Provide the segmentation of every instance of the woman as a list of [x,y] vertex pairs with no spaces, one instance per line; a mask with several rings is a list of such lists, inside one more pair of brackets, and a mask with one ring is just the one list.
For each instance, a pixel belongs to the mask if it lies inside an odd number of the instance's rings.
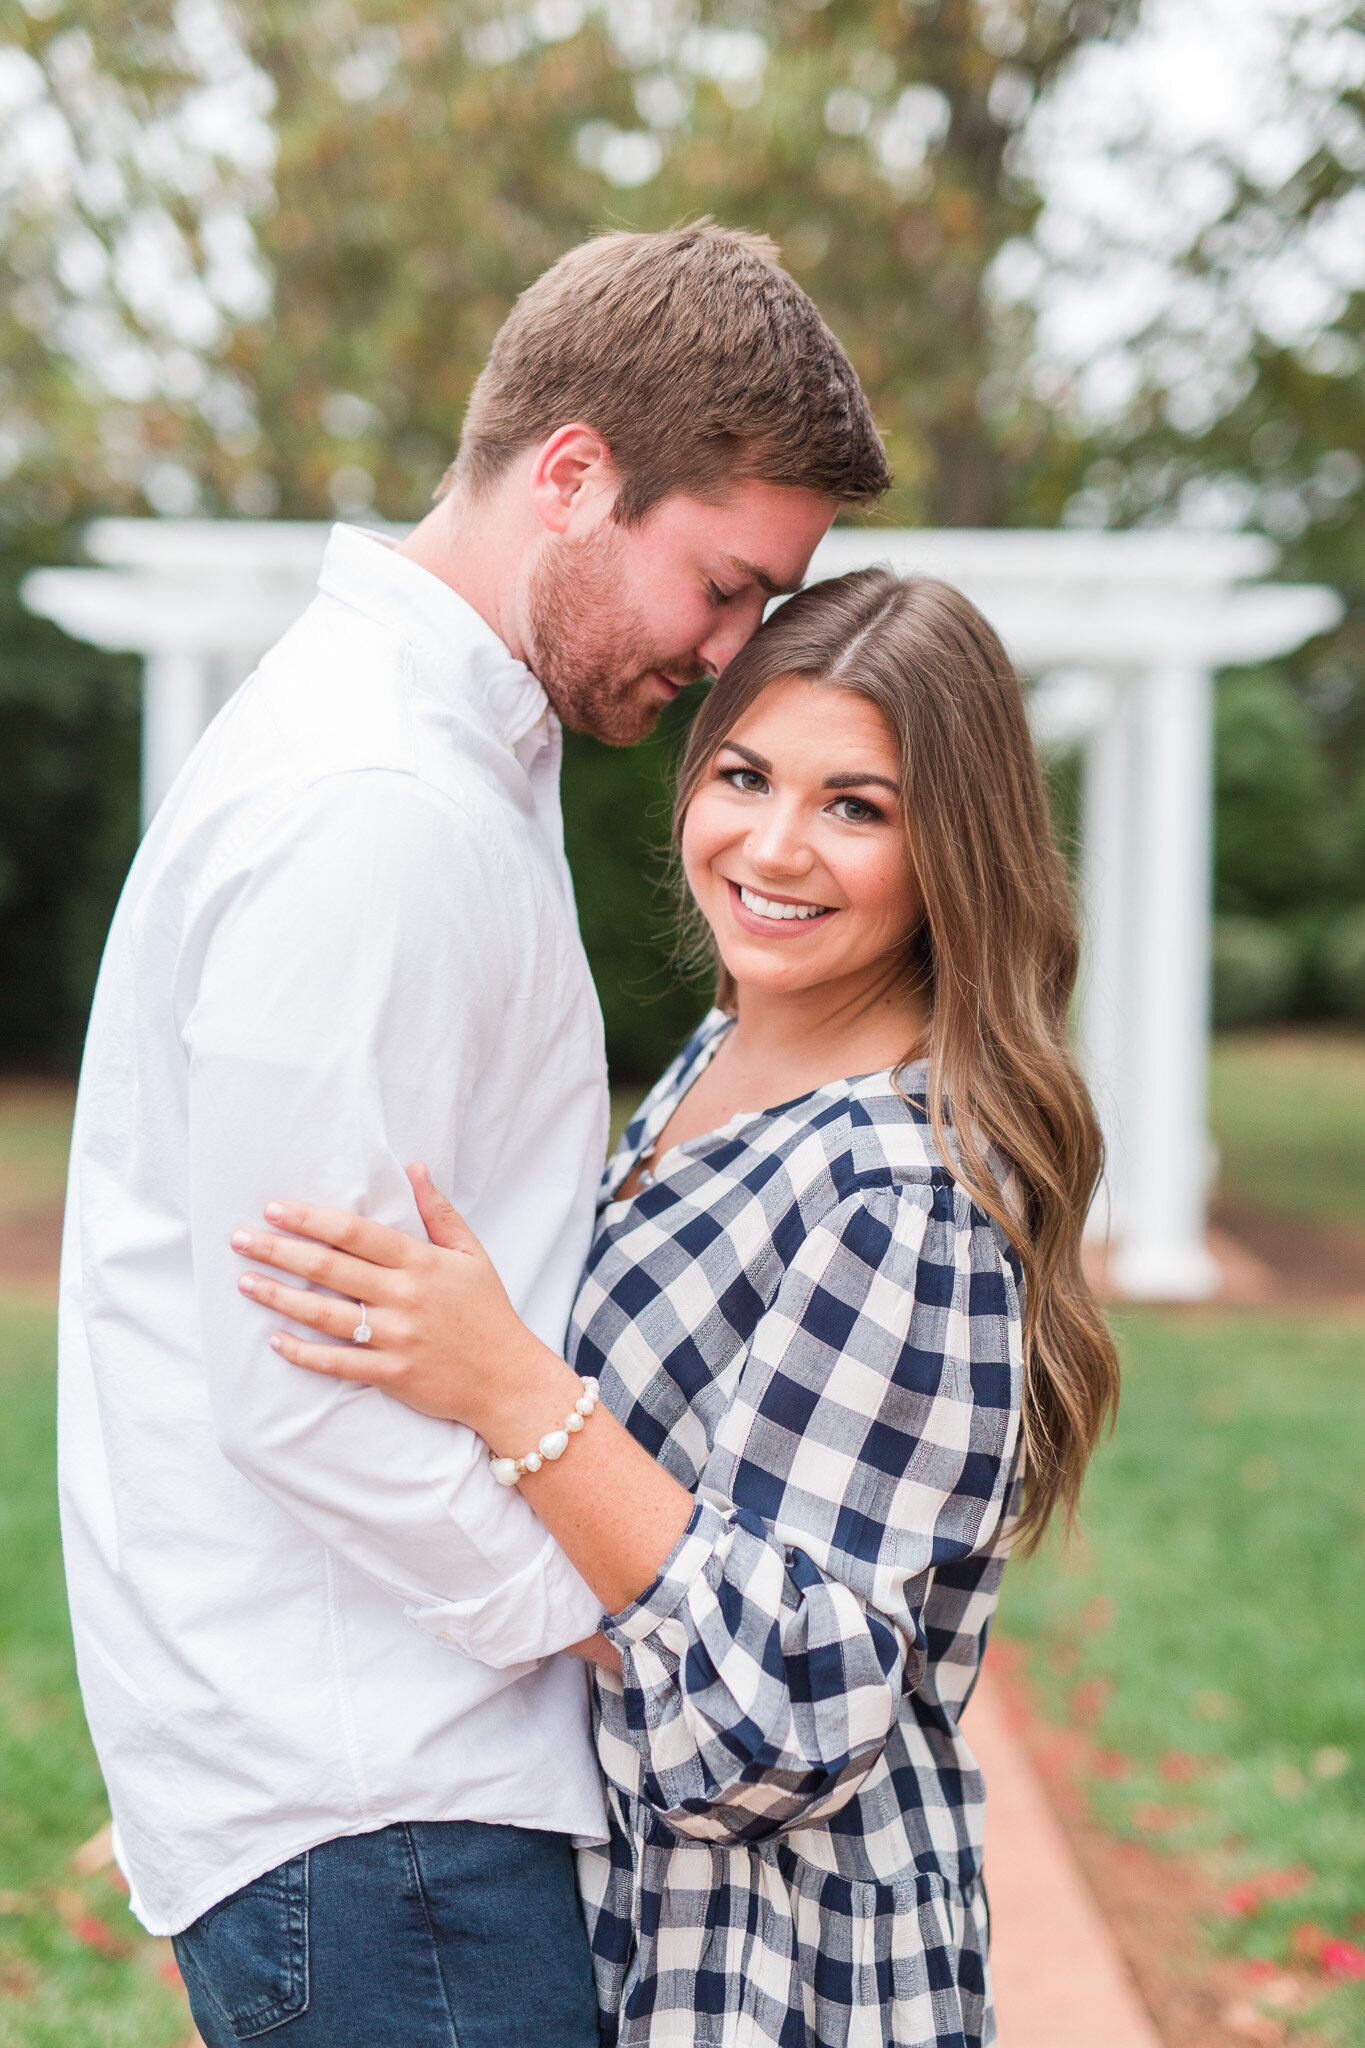
[[[522,1327],[479,1245],[418,1168],[414,1180],[431,1245],[335,1212],[271,1204],[288,1237],[238,1233],[239,1250],[367,1304],[369,1346],[271,1338],[293,1364],[374,1385],[481,1432],[502,1481],[517,1484],[603,1602],[594,1691],[612,1839],[580,1860],[607,2040],[624,2044],[976,2044],[992,2039],[980,1866],[983,1786],[960,1730],[1010,1544],[1072,1514],[1087,1458],[1117,1395],[1115,1356],[1080,1268],[1080,1234],[1100,1164],[1096,1122],[1066,1041],[1077,942],[1015,675],[986,621],[947,586],[871,570],[813,588],[785,605],[726,671],[697,716],[679,776],[675,826],[687,883],[720,960],[716,1007],[644,1104],[613,1158],[563,1359]],[[241,1283],[260,1302],[337,1341],[356,1326],[353,1302],[291,1291],[257,1271]]]

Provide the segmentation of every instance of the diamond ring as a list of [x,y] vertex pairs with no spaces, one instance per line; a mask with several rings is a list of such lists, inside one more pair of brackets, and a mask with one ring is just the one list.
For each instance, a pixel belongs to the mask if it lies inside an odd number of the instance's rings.
[[360,1320],[352,1333],[352,1341],[358,1345],[365,1345],[370,1342],[373,1334],[367,1319],[367,1312],[365,1306],[362,1302],[359,1306],[360,1312]]

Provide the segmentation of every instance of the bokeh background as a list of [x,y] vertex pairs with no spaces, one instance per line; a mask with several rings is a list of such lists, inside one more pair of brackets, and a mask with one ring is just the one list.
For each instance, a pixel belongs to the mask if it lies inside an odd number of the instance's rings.
[[[1004,1642],[1054,1791],[1171,2048],[1288,2039],[1365,2043],[1365,301],[1365,18],[1346,0],[449,0],[0,0],[0,1075],[0,1843],[0,2048],[182,2044],[188,2023],[166,1947],[139,1938],[110,1879],[101,1793],[73,1691],[51,1505],[51,1258],[74,1071],[104,932],[137,835],[137,665],[71,642],[19,603],[28,567],[79,559],[82,523],[97,513],[415,520],[450,457],[465,396],[514,294],[562,251],[601,225],[657,227],[703,213],[767,230],[849,348],[885,432],[898,484],[876,518],[897,525],[1250,528],[1278,544],[1284,577],[1335,585],[1347,605],[1341,626],[1287,662],[1218,679],[1214,1122],[1222,1156],[1217,1213],[1260,1258],[1259,1303],[1120,1316],[1130,1387],[1118,1437],[1095,1470],[1084,1542],[1014,1575]],[[629,754],[571,741],[564,794],[571,856],[622,1104],[672,1055],[700,1000],[677,976],[662,863],[674,721]],[[1053,770],[1059,831],[1069,834],[1075,793],[1066,762]]]
[[[233,14],[221,1],[7,0],[0,64],[0,536],[0,1061],[70,1060],[77,1051],[103,930],[133,843],[136,709],[130,664],[93,657],[22,614],[14,592],[26,565],[69,558],[92,511],[416,518],[449,458],[466,393],[513,295],[561,251],[603,223],[656,227],[701,212],[767,229],[849,347],[885,430],[898,486],[879,516],[898,524],[1120,526],[1169,521],[1262,529],[1284,548],[1282,574],[1335,583],[1350,601],[1341,629],[1282,668],[1224,678],[1219,712],[1218,1011],[1225,1022],[1365,1015],[1365,783],[1362,779],[1365,173],[1361,27],[1342,0],[758,0],[703,6],[688,0],[534,0],[524,8],[270,0]],[[668,732],[645,754],[615,758],[580,744],[569,765],[575,860],[618,1073],[643,1078],[669,1053],[686,1018],[648,936],[657,915],[640,833],[656,843]]]

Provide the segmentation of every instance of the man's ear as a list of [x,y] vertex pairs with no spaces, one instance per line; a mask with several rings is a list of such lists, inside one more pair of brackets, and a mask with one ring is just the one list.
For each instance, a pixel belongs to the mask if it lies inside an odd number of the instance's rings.
[[595,430],[579,421],[559,428],[537,451],[528,477],[531,503],[543,527],[550,533],[582,535],[593,529],[609,512],[620,485],[607,444]]

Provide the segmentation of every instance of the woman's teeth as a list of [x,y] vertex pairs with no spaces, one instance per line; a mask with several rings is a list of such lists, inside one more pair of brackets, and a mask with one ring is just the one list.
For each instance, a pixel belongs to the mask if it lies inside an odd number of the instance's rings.
[[828,906],[777,902],[763,897],[741,885],[737,885],[741,902],[753,914],[778,920],[808,920],[827,914]]

